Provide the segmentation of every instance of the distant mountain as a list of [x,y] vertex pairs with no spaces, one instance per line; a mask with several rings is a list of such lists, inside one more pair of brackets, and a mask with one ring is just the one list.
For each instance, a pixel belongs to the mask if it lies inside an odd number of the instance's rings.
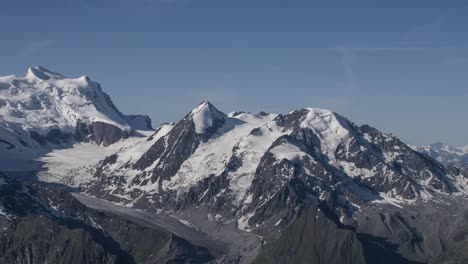
[[35,160],[52,149],[68,148],[72,144],[79,142],[91,142],[98,145],[107,146],[111,145],[122,139],[141,135],[140,130],[152,131],[151,122],[148,116],[133,115],[125,116],[116,108],[107,94],[103,92],[99,84],[90,80],[87,76],[72,79],[40,66],[29,68],[24,77],[10,76],[0,77],[0,158],[8,162],[0,163],[0,170],[8,171],[14,169],[17,163],[22,162],[30,170],[35,169]]
[[446,165],[450,165],[459,166],[468,169],[468,147],[454,147],[447,144],[441,143],[439,142],[434,144],[426,146],[415,146],[414,149],[429,156]]

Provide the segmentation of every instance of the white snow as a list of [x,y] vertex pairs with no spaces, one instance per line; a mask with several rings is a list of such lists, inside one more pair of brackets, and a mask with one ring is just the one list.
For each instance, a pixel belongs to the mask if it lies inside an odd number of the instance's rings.
[[456,147],[447,144],[441,143],[436,143],[431,145],[425,146],[410,146],[413,150],[420,152],[430,155],[438,161],[444,164],[453,164],[465,166],[468,168],[468,146]]
[[218,134],[206,142],[200,144],[193,155],[183,163],[177,174],[168,181],[163,182],[163,188],[175,189],[180,192],[184,191],[189,187],[212,174],[217,176],[224,170],[232,155],[233,149],[237,142],[241,141],[245,137],[255,128],[263,125],[273,119],[276,115],[271,115],[263,117],[259,117],[251,114],[245,113],[232,118],[227,118],[224,126],[218,130]]
[[249,219],[255,214],[253,213],[251,213],[240,217],[237,221],[237,225],[239,230],[245,231],[247,232],[251,232],[251,228],[249,224],[248,223]]
[[207,102],[203,102],[196,108],[191,112],[191,116],[195,125],[195,130],[197,134],[202,134],[213,125],[213,121],[217,119],[223,119],[225,118],[224,114],[223,114],[219,112],[212,106]]
[[297,147],[293,145],[289,144],[284,144],[275,147],[270,150],[271,153],[275,155],[276,158],[280,160],[283,159],[289,160],[291,161],[300,160],[302,157],[308,155]]
[[290,131],[283,131],[283,128],[278,127],[274,121],[272,121],[260,127],[256,133],[242,137],[236,146],[237,148],[234,154],[236,157],[242,161],[242,165],[235,172],[231,172],[227,175],[231,183],[230,188],[236,196],[237,204],[241,204],[243,199],[245,199],[246,194],[252,182],[256,168],[257,168],[264,154],[276,139],[283,135],[290,133]]
[[247,197],[246,199],[245,197],[244,204],[250,204],[251,203],[253,198],[253,194],[251,192]]
[[[118,154],[117,162],[112,165],[110,169],[117,169],[125,163],[129,161],[135,161],[141,157],[151,146],[155,141],[170,131],[173,126],[164,124],[160,127],[153,137],[153,140],[149,141],[147,137],[132,137],[115,143],[107,147],[105,147],[92,143],[79,143],[75,144],[70,148],[56,149],[39,158],[38,161],[43,163],[42,169],[38,174],[39,179],[44,181],[65,183],[71,185],[78,185],[89,180],[91,176],[87,171],[88,167],[92,167],[102,160],[106,157],[114,154]],[[145,131],[138,131],[148,137],[151,132]]]
[[[115,175],[126,175],[129,185],[133,178],[141,172],[133,169],[125,164],[131,164],[137,161],[159,139],[164,136],[173,128],[174,124],[163,124],[153,133],[146,131],[138,131],[148,137],[135,137],[122,140],[107,147],[103,147],[92,144],[76,144],[73,149],[56,150],[47,156],[41,159],[49,170],[40,174],[42,180],[51,181],[59,181],[63,182],[63,175],[69,175],[70,177],[66,179],[70,185],[78,185],[91,180],[93,170],[105,157],[116,154],[117,158],[115,163],[106,166],[106,172]],[[73,158],[69,160],[62,157],[68,155],[78,157],[82,156],[87,157],[84,161],[74,163]],[[148,191],[156,191],[157,183],[140,187],[141,190]],[[107,190],[114,190],[117,186],[106,186]],[[130,197],[123,195],[122,198],[130,200]],[[146,168],[149,170],[153,168]],[[134,200],[141,198],[141,196]]]
[[[207,142],[201,144],[192,156],[183,163],[179,171],[168,181],[163,182],[163,189],[171,189],[183,193],[198,182],[211,175],[220,176],[232,156],[242,161],[240,167],[235,171],[227,173],[230,184],[229,188],[235,196],[235,200],[239,204],[251,202],[252,197],[247,194],[257,168],[264,154],[276,139],[292,131],[285,131],[283,127],[278,127],[273,120],[277,115],[271,114],[263,118],[247,113],[232,115],[227,119],[225,126],[220,129],[219,134],[214,136]],[[356,167],[352,164],[335,160],[335,151],[340,144],[349,145],[349,129],[344,121],[339,120],[339,116],[330,111],[321,109],[307,108],[308,112],[302,121],[301,127],[312,129],[320,138],[322,143],[321,150],[332,158],[330,162],[335,166],[343,170],[350,176],[372,177],[376,171]],[[308,155],[292,144],[282,144],[269,150],[277,159],[298,160]],[[204,111],[209,105],[203,104],[192,112],[196,114]],[[255,133],[249,133],[255,128]]]
[[301,127],[311,128],[321,139],[322,150],[326,153],[331,157],[334,157],[334,153],[336,149],[340,143],[346,143],[349,138],[349,132],[338,119],[339,117],[333,112],[328,110],[313,108],[307,108],[308,112],[307,116],[303,122],[301,123]]
[[397,207],[402,208],[402,205],[400,205],[405,203],[405,200],[399,199],[399,197],[392,192],[388,193],[379,192],[379,196],[383,198],[382,200],[374,200],[373,203],[378,204],[391,204]]
[[282,221],[282,219],[279,219],[275,224],[275,226],[278,226]]
[[73,185],[78,184],[85,180],[88,175],[83,171],[78,170],[86,166],[94,164],[105,158],[105,157],[113,154],[120,148],[122,144],[129,143],[125,140],[107,147],[100,146],[92,143],[78,143],[69,148],[53,150],[37,160],[44,164],[41,171],[39,171],[38,176],[39,180],[50,182],[67,183]]
[[[75,133],[78,120],[87,124],[98,121],[111,124],[124,130],[137,129],[132,126],[137,123],[140,129],[140,123],[146,119],[141,116],[126,116],[122,114],[115,108],[108,95],[103,92],[99,84],[90,80],[87,76],[76,78],[69,78],[40,66],[36,66],[28,70],[25,77],[10,76],[0,77],[0,160],[0,170],[11,172],[35,171],[42,168],[49,171],[40,173],[43,180],[57,181],[83,165],[92,163],[109,155],[129,143],[130,139],[123,143],[107,148],[103,148],[90,144],[77,144],[70,146],[63,145],[51,151],[49,147],[44,147],[31,137],[31,131],[46,135],[51,129],[58,129],[62,132]],[[145,135],[149,131],[138,131],[139,134]]]
[[[361,168],[357,167],[354,163],[343,161],[338,161],[339,162],[336,162],[337,167],[338,167],[345,172],[348,176],[355,177],[360,177],[364,178],[373,177],[376,173],[377,168],[375,167],[370,170],[365,168]],[[384,165],[386,170],[387,167]]]
[[37,66],[29,69],[25,77],[8,76],[0,77],[0,109],[0,115],[3,121],[14,124],[18,124],[23,130],[33,130],[43,134],[51,129],[58,128],[64,131],[74,131],[78,120],[85,122],[93,122],[97,121],[112,124],[124,130],[131,128],[126,117],[117,110],[109,99],[108,95],[103,92],[99,84],[84,76],[75,79],[66,77],[40,66]]
[[175,217],[176,216],[171,216],[173,217],[178,221],[183,224],[189,227],[193,227],[192,228],[194,227],[189,221]]
[[[0,216],[6,217],[6,218],[10,219],[11,217],[5,210],[4,208],[0,206]],[[6,230],[6,228],[3,229]]]

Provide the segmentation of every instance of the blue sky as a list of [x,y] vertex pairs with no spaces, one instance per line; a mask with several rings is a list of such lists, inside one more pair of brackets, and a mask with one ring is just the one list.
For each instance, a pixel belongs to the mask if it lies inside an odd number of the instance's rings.
[[367,123],[387,132],[392,132],[410,144],[426,144],[441,141],[456,145],[468,145],[468,1],[355,1],[159,0],[108,1],[104,0],[44,0],[40,1],[2,0],[0,11],[0,59],[0,75],[16,74],[22,76],[30,65],[42,65],[72,77],[86,74],[100,83],[123,113],[144,113],[150,115],[155,123],[177,120],[201,101],[209,100],[226,113],[234,110],[284,112],[307,106],[333,109],[359,124]]

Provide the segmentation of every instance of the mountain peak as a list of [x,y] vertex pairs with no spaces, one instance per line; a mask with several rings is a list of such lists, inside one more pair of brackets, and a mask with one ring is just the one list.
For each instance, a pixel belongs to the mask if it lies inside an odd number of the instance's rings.
[[320,115],[330,115],[335,113],[334,111],[326,109],[318,108],[317,108],[308,107],[304,109],[306,110],[310,113],[314,113]]
[[26,78],[31,79],[49,80],[54,79],[62,79],[65,77],[64,76],[58,73],[48,69],[42,66],[35,66],[29,68],[26,74]]
[[24,129],[44,135],[54,130],[59,130],[68,133],[75,133],[78,123],[89,126],[95,123],[111,125],[126,133],[132,129],[141,130],[151,129],[149,117],[138,115],[124,116],[115,106],[110,98],[101,88],[98,82],[91,81],[87,75],[76,78],[69,78],[61,74],[42,66],[35,66],[28,69],[25,77],[8,76],[0,78],[0,107],[0,115],[2,119],[19,125]]
[[191,111],[191,114],[193,114],[201,110],[202,109],[209,108],[211,107],[216,108],[210,103],[212,102],[206,101],[202,101],[198,106]]
[[211,128],[215,122],[214,121],[220,120],[224,120],[227,116],[215,107],[208,101],[204,101],[199,104],[196,108],[191,111],[190,116],[192,118],[195,125],[195,131],[197,134],[201,134],[205,133],[207,129]]

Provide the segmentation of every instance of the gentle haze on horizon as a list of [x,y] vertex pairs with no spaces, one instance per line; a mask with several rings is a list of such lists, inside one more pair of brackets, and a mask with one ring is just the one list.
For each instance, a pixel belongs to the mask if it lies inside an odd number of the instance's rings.
[[367,123],[385,132],[392,132],[409,144],[429,144],[440,141],[455,145],[468,145],[468,11],[468,1],[352,1],[160,0],[110,1],[80,0],[51,0],[37,1],[5,0],[0,10],[0,22],[3,26],[0,35],[0,76],[12,74],[23,76],[29,66],[41,65],[70,77],[85,75],[100,83],[120,110],[127,114],[148,114],[153,120],[153,124],[177,120],[203,100],[208,100],[225,113],[235,110],[285,112],[303,107],[317,107],[335,110],[358,124]]

